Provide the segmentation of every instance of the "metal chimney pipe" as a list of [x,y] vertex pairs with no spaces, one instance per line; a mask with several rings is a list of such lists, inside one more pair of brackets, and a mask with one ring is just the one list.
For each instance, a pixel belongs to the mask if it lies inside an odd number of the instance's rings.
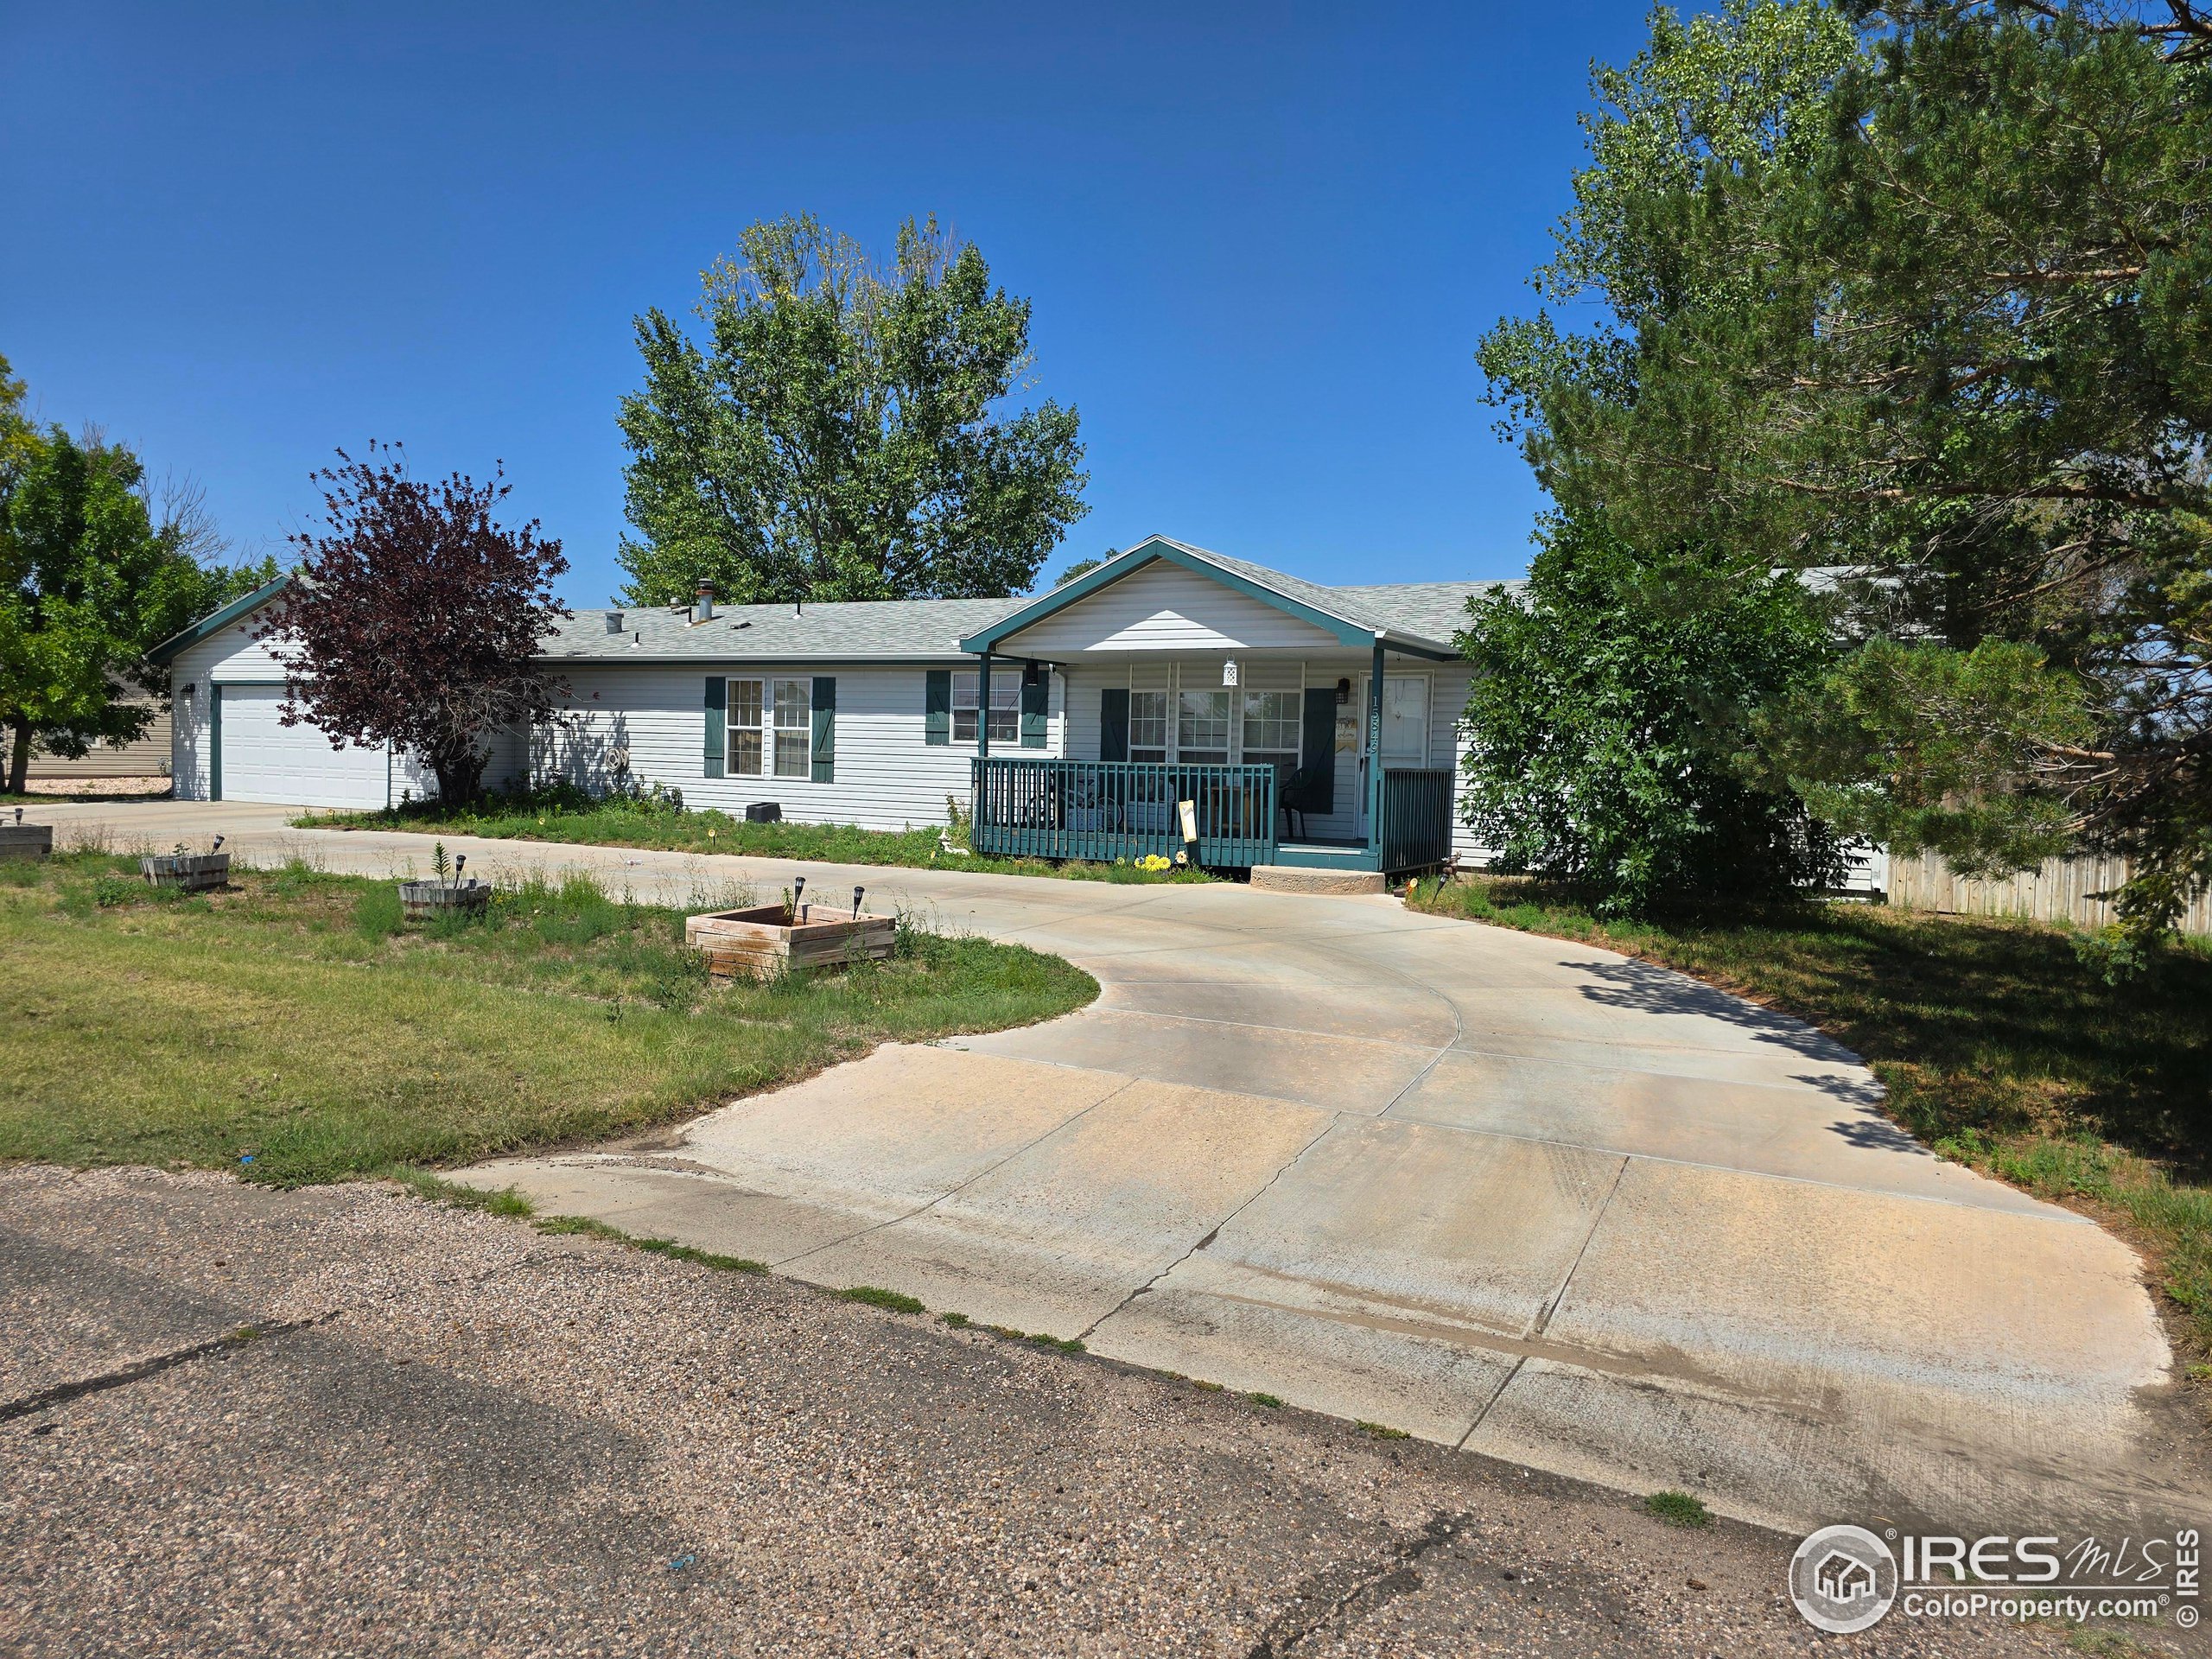
[[709,620],[715,616],[715,590],[713,583],[702,581],[697,586],[693,617],[695,622]]

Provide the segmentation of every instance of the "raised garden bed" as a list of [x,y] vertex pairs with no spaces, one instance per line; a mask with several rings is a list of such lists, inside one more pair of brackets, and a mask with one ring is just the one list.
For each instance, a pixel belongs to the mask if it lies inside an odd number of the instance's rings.
[[22,822],[22,810],[18,808],[13,823],[0,824],[0,856],[44,857],[52,853],[53,829],[50,825],[30,824]]
[[802,902],[797,905],[776,904],[690,916],[685,922],[685,943],[705,957],[710,974],[720,980],[742,976],[765,980],[793,969],[843,965],[858,961],[888,957],[894,949],[898,923],[894,917],[843,912],[837,907]]

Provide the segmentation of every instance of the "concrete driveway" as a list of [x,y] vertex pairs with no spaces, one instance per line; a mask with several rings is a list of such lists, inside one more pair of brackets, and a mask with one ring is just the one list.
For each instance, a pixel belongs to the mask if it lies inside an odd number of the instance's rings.
[[[2207,1484],[2137,1260],[2098,1227],[1930,1157],[1878,1114],[1878,1086],[1855,1057],[1811,1029],[1665,970],[1586,947],[1409,913],[1394,901],[820,866],[445,837],[480,870],[588,868],[641,897],[674,901],[743,879],[771,890],[803,871],[817,892],[867,884],[872,906],[901,902],[938,922],[1067,956],[1102,982],[1095,1007],[1047,1025],[927,1047],[893,1046],[789,1089],[733,1103],[654,1145],[498,1162],[469,1179],[522,1188],[546,1209],[763,1260],[802,1281],[894,1287],[982,1321],[1082,1339],[1095,1354],[1224,1383],[1537,1467],[1638,1491],[1679,1486],[1740,1517],[1785,1527],[1863,1516],[2070,1529],[2200,1513]],[[427,863],[427,836],[287,830],[285,809],[156,803],[59,807],[34,816],[108,826],[119,844],[226,834],[250,861],[301,854],[330,869],[382,874]]]

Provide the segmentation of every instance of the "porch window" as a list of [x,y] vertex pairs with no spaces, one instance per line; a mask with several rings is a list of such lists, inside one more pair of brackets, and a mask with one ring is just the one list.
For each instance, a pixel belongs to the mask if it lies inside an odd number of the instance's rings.
[[727,774],[730,776],[762,776],[765,749],[763,720],[763,682],[759,679],[730,679],[728,683],[727,711]]
[[774,754],[774,775],[780,778],[807,779],[811,776],[811,688],[809,679],[779,679],[773,682]]
[[1167,694],[1164,691],[1136,691],[1130,694],[1128,758],[1132,762],[1161,764],[1167,759]]
[[1243,761],[1249,765],[1273,765],[1294,770],[1300,762],[1300,693],[1289,690],[1251,690],[1244,692],[1241,733]]
[[1188,765],[1226,765],[1230,759],[1231,709],[1231,692],[1225,690],[1184,690],[1179,694],[1177,743],[1179,762]]
[[1429,680],[1425,677],[1386,676],[1383,683],[1382,746],[1385,766],[1424,767],[1427,763]]
[[[993,674],[988,728],[989,741],[994,745],[1018,746],[1020,688],[1019,671]],[[952,739],[955,743],[975,743],[977,740],[980,674],[975,671],[954,672],[951,677],[952,711]]]

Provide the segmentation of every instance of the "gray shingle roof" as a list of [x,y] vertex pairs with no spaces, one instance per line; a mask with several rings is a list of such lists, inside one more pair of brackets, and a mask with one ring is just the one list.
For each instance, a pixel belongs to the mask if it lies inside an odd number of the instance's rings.
[[[550,661],[727,660],[769,658],[829,661],[960,658],[960,642],[1033,602],[1034,599],[963,599],[810,603],[799,611],[786,604],[722,607],[712,620],[694,625],[687,607],[652,607],[579,610],[547,642],[542,656]],[[1365,630],[1384,630],[1448,649],[1465,620],[1469,595],[1494,588],[1519,588],[1521,582],[1463,582],[1327,587],[1181,542],[1171,544],[1197,558]],[[619,620],[620,631],[610,631],[609,618]]]
[[[787,604],[720,607],[714,619],[693,625],[688,607],[645,607],[578,611],[545,644],[541,656],[554,661],[779,657],[825,660],[960,656],[959,639],[1006,614],[1015,602],[1002,598],[810,603],[799,610]],[[619,620],[620,632],[610,632],[609,618]]]

